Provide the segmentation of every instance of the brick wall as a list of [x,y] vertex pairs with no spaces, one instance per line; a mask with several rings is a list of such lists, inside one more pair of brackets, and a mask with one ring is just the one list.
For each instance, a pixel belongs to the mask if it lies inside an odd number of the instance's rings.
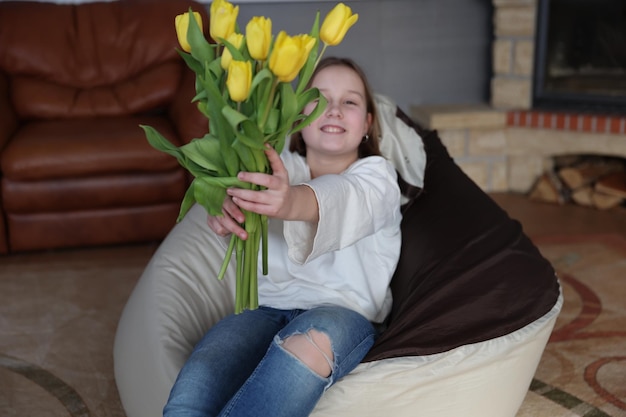
[[491,83],[491,104],[496,108],[502,109],[513,108],[527,109],[531,108],[531,100],[536,6],[536,0],[494,0],[494,39],[492,53],[493,77]]
[[532,90],[534,43],[536,11],[536,0],[493,0],[494,9],[494,31],[491,90],[490,104],[475,106],[414,106],[411,110],[416,121],[428,128],[438,130],[442,140],[457,163],[485,191],[504,191],[527,192],[542,173],[552,165],[552,157],[567,154],[593,154],[626,157],[626,117],[588,115],[560,112],[541,112],[532,110]]

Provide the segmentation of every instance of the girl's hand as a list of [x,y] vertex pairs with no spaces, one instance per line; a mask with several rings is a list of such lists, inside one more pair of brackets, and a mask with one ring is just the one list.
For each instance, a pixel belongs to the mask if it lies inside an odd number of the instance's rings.
[[247,239],[247,233],[240,225],[245,219],[244,215],[240,209],[232,200],[228,195],[224,201],[222,209],[223,216],[214,216],[208,215],[207,223],[214,232],[220,236],[227,236],[232,232],[244,240]]
[[230,188],[226,191],[234,203],[242,209],[271,217],[287,220],[295,220],[318,221],[317,200],[311,188],[307,186],[291,186],[289,182],[289,176],[282,160],[274,148],[268,146],[265,151],[272,170],[272,174],[245,172],[240,172],[237,177],[242,181],[265,187],[263,191],[256,191],[237,188]]

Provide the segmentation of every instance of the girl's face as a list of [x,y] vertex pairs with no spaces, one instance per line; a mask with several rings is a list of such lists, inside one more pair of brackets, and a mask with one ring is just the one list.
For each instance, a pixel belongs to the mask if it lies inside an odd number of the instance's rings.
[[[345,165],[344,169],[358,158],[358,148],[369,128],[372,116],[367,110],[365,88],[360,76],[350,68],[343,66],[330,66],[320,71],[312,81],[312,86],[318,88],[329,103],[322,115],[303,130],[302,135],[307,148],[307,158],[339,158]],[[304,110],[308,115],[313,109],[315,104],[309,104]]]

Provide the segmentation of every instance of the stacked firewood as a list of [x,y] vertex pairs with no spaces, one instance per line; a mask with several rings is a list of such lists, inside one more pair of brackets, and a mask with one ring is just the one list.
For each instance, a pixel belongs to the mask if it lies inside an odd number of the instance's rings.
[[565,156],[555,158],[554,168],[544,173],[536,182],[529,193],[529,197],[533,200],[550,202],[560,204],[574,203],[579,205],[603,209],[607,209],[626,204],[626,164],[623,159],[594,156]]

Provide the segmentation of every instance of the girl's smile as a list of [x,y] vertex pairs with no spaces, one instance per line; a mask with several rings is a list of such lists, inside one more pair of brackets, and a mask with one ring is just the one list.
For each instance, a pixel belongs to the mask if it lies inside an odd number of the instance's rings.
[[[358,149],[370,126],[372,117],[367,110],[365,87],[359,75],[350,68],[343,66],[330,66],[321,70],[315,77],[312,83],[312,87],[317,87],[327,100],[327,107],[320,117],[302,131],[302,135],[307,147],[307,161],[314,176],[330,173],[339,173],[344,171],[347,167],[358,159]],[[308,113],[312,111],[313,103],[304,110]]]

